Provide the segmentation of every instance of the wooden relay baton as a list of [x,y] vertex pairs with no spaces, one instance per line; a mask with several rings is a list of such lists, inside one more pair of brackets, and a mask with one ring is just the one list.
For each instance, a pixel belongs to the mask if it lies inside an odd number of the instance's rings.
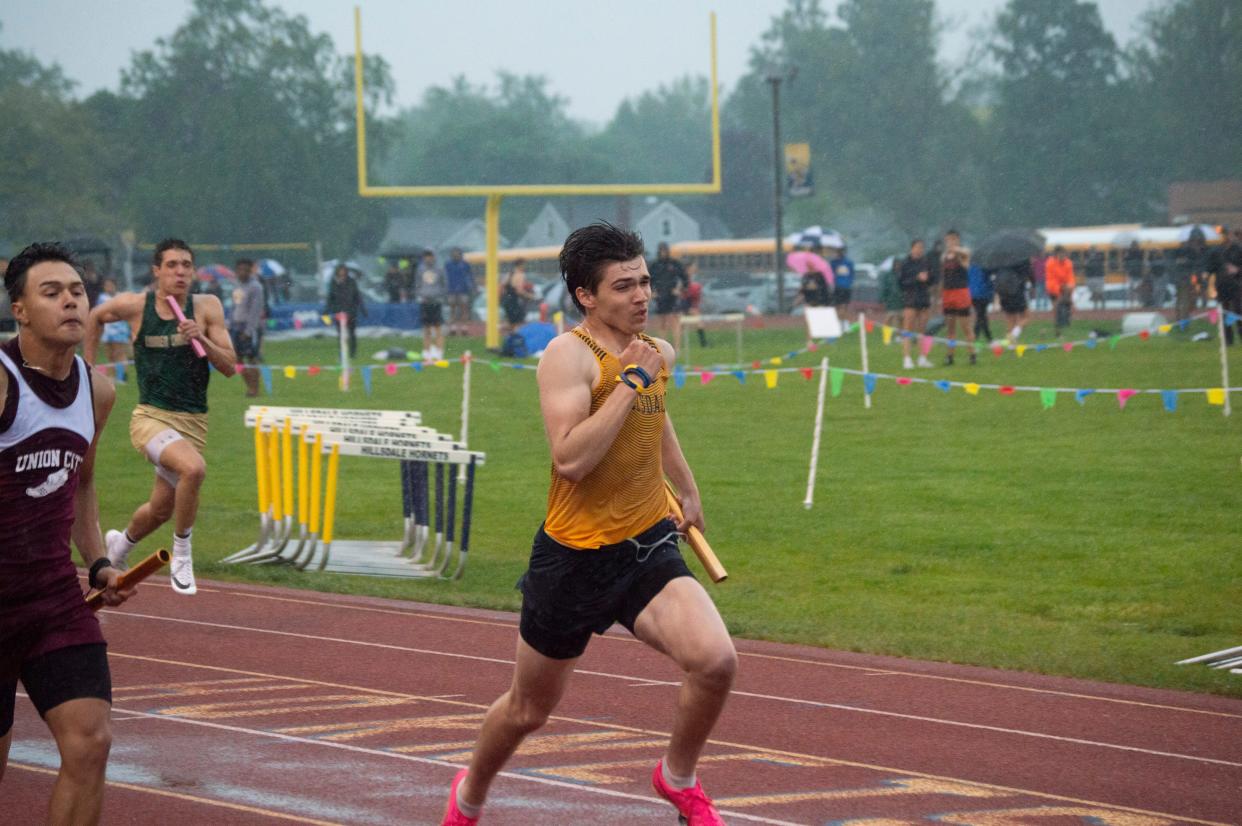
[[[165,549],[161,548],[131,568],[120,575],[117,585],[118,589],[135,586],[153,573],[157,571],[170,561],[171,557],[169,552]],[[105,606],[102,590],[98,590],[86,595],[86,601],[92,611],[97,611]]]
[[[695,525],[688,525],[686,532],[686,540],[700,561],[713,583],[718,583],[728,578],[728,573],[718,559],[702,532]],[[680,505],[670,485],[666,479],[665,484],[666,494],[671,512],[680,522],[684,517]]]

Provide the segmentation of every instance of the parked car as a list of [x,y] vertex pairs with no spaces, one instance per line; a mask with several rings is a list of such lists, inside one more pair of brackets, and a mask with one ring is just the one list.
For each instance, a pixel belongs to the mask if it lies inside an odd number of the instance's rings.
[[[1104,309],[1132,309],[1140,306],[1137,288],[1127,283],[1105,283],[1104,288]],[[1083,283],[1074,288],[1071,297],[1073,308],[1080,310],[1090,310],[1094,308],[1090,288]],[[1174,306],[1176,296],[1175,288],[1171,283],[1158,284],[1154,286],[1157,291],[1157,308]],[[1163,301],[1160,300],[1159,292],[1163,292]]]
[[[717,274],[704,281],[701,309],[706,314],[715,314],[740,312],[754,314],[771,314],[779,312],[777,277],[775,273],[730,272]],[[800,278],[796,273],[786,272],[784,279],[785,308],[790,308],[799,289]]]

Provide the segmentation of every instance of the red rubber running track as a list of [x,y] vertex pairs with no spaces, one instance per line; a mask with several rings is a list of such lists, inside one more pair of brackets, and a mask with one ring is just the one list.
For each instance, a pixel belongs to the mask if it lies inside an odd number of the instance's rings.
[[[162,579],[152,579],[125,608],[103,613],[115,684],[114,733],[104,820],[105,824],[438,823],[449,780],[467,758],[484,709],[508,686],[516,638],[515,615],[228,583],[202,582],[196,598],[175,597]],[[730,824],[1071,824],[1237,823],[1242,815],[1242,701],[1223,698],[739,640],[740,668],[734,693],[700,764],[700,776]],[[676,814],[651,791],[647,779],[665,744],[679,675],[670,663],[621,632],[594,639],[553,721],[526,742],[493,787],[483,824],[674,824]],[[27,700],[21,699],[1,798],[4,823],[41,822],[58,760],[53,742]]]

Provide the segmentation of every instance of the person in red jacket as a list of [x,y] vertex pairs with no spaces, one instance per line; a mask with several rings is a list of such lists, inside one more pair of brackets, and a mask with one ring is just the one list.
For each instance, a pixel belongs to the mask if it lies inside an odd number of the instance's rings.
[[1054,251],[1054,255],[1045,262],[1046,289],[1055,309],[1055,335],[1059,337],[1063,328],[1068,328],[1070,321],[1072,292],[1075,286],[1075,277],[1073,263],[1063,246],[1058,246]]

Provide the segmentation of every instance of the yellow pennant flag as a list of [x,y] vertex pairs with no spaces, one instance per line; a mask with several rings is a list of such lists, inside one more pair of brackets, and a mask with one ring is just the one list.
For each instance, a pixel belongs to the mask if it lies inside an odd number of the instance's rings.
[[449,361],[442,359],[434,362],[434,366],[442,368],[447,368],[449,365]]
[[1157,329],[1160,334],[1168,334],[1172,328],[1172,324],[1166,324],[1158,327]]
[[780,356],[770,358],[770,363],[774,365],[780,365],[784,362]]
[[1208,388],[1206,394],[1208,403],[1212,405],[1224,405],[1225,401],[1225,392],[1224,388]]
[[297,371],[295,366],[285,366],[283,371],[286,378],[292,379],[296,377],[296,373]]
[[893,328],[884,324],[882,327],[882,338],[883,344],[887,345],[890,344],[893,336]]
[[1016,354],[1018,358],[1022,358],[1027,349],[1027,345],[1018,345],[1015,349]]
[[764,371],[764,377],[767,388],[772,389],[777,386],[779,371],[770,369]]
[[968,383],[964,385],[964,389],[969,395],[973,395],[977,396],[979,392],[980,388],[978,384],[974,383]]
[[326,314],[321,316],[321,319],[324,325],[327,326],[331,325],[332,321],[330,317]]

